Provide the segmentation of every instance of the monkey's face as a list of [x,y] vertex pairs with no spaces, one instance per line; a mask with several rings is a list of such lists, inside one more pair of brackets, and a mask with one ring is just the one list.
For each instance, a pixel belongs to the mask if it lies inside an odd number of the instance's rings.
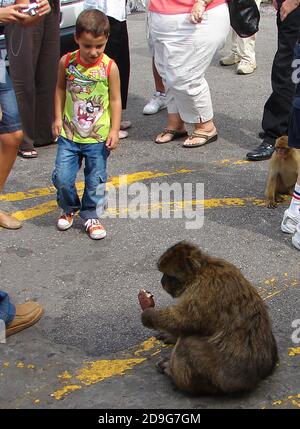
[[167,274],[163,274],[161,281],[162,286],[167,293],[168,293],[174,298],[180,295],[182,291],[182,285],[180,281],[174,277],[170,276]]
[[285,159],[288,157],[290,150],[288,146],[288,136],[282,136],[276,140],[275,149],[276,153],[280,159]]
[[287,159],[287,158],[289,154],[290,149],[288,147],[284,147],[276,146],[275,149],[276,152],[279,157],[279,158],[283,159]]

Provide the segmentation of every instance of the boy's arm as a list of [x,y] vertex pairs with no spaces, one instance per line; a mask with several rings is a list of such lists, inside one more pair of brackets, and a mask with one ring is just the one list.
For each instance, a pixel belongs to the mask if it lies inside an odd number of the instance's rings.
[[63,112],[65,104],[66,96],[66,83],[65,70],[66,54],[61,59],[59,63],[58,70],[58,75],[56,87],[55,92],[55,113],[53,127],[52,126],[53,137],[56,138],[60,135],[62,127],[62,120]]
[[121,120],[122,108],[121,96],[120,87],[120,80],[119,71],[117,65],[113,61],[111,68],[109,78],[109,94],[111,117],[111,126],[109,135],[107,139],[106,144],[107,148],[111,150],[116,148],[119,140],[119,133]]

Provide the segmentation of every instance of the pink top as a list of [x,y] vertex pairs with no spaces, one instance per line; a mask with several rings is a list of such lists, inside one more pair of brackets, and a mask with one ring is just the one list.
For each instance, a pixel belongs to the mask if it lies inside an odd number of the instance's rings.
[[[190,13],[196,0],[149,0],[149,9],[151,12],[155,12],[163,14],[170,14],[168,15],[179,14]],[[227,0],[213,0],[205,9],[208,10],[227,2]]]

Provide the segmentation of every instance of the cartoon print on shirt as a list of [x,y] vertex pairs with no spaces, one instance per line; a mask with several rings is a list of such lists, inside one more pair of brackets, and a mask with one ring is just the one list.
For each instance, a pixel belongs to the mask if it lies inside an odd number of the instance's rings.
[[100,141],[102,136],[99,134],[99,130],[103,125],[96,124],[99,119],[103,114],[104,111],[100,96],[97,96],[86,99],[81,99],[77,98],[75,91],[71,91],[72,98],[73,102],[73,117],[69,122],[68,117],[64,116],[63,121],[63,126],[66,136],[70,140],[72,140],[75,133],[84,138],[91,138]]
[[88,93],[88,94],[92,92],[97,83],[97,79],[92,78],[87,76],[83,74],[79,71],[77,69],[73,64],[69,64],[67,68],[69,73],[67,84],[67,89],[72,92],[79,93]]

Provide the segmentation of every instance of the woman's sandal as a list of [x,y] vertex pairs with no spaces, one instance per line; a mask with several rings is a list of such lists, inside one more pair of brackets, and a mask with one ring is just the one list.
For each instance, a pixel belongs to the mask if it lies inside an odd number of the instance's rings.
[[[187,131],[177,131],[169,129],[165,129],[159,136],[155,141],[156,144],[162,144],[171,142],[171,141],[179,139],[187,136],[188,135]],[[157,139],[163,137],[168,134],[172,135],[171,136],[171,138],[165,141],[161,141]]]
[[215,134],[211,135],[200,133],[194,131],[183,144],[183,147],[188,148],[200,147],[208,143],[213,142],[217,140],[218,136],[217,131]]
[[26,159],[33,158],[37,158],[38,154],[36,150],[35,149],[29,150],[20,150],[19,148],[18,152],[18,156],[19,156]]

